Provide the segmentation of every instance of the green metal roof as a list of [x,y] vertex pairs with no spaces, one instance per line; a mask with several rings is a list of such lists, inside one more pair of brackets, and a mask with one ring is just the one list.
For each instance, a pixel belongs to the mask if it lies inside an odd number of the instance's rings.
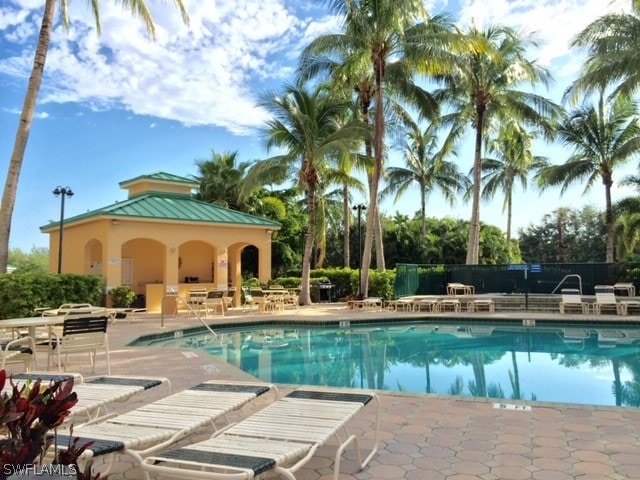
[[128,180],[123,181],[119,183],[120,187],[124,188],[128,185],[142,180],[150,180],[154,181],[174,183],[193,186],[195,187],[199,186],[199,183],[191,178],[184,177],[164,172],[157,172],[151,174],[141,175]]
[[[139,219],[197,222],[267,227],[277,229],[281,227],[280,223],[267,219],[196,200],[192,197],[187,195],[174,194],[154,192],[150,192],[95,210],[76,216],[64,220],[66,224],[101,216]],[[39,228],[43,231],[58,226],[60,222],[52,222]]]

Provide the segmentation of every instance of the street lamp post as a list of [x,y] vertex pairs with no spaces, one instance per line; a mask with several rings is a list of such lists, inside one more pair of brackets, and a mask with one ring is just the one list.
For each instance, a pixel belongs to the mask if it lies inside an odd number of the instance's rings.
[[57,186],[52,192],[56,197],[61,195],[61,209],[60,213],[59,236],[58,266],[57,273],[60,274],[61,272],[62,261],[63,237],[64,217],[65,197],[70,197],[74,195],[73,191],[68,186],[66,187]]
[[361,280],[362,258],[361,231],[361,217],[362,211],[366,209],[366,206],[362,204],[359,204],[352,207],[354,211],[357,211],[358,235],[358,256],[359,260],[358,283],[358,301],[363,299],[362,285]]

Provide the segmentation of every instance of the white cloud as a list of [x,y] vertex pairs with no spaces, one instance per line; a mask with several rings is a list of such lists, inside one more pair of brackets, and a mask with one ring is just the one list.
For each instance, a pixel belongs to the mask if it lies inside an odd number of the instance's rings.
[[536,36],[540,47],[535,52],[539,62],[552,70],[557,79],[574,78],[579,68],[581,59],[579,55],[570,55],[578,52],[570,52],[570,43],[573,37],[595,19],[607,13],[627,9],[631,1],[625,0],[604,1],[600,0],[462,0],[459,17],[461,25],[475,24],[481,26],[501,24],[521,29]]
[[[293,73],[291,50],[300,50],[297,45],[304,36],[307,22],[297,18],[285,0],[256,1],[186,0],[185,4],[191,19],[188,27],[183,24],[178,11],[171,4],[148,2],[156,24],[156,42],[149,41],[143,23],[122,9],[120,2],[103,2],[100,7],[101,37],[95,33],[94,20],[87,6],[81,2],[69,2],[71,25],[69,32],[57,26],[53,34],[46,65],[40,100],[41,104],[73,102],[84,103],[94,109],[121,107],[137,114],[175,120],[186,125],[220,125],[235,133],[248,133],[265,121],[267,115],[256,105],[263,91],[274,82],[279,82]],[[24,80],[30,73],[33,51],[26,51],[0,60],[0,73]],[[0,29],[6,39],[18,35],[18,26]],[[36,40],[36,31],[23,28],[22,35],[30,35],[32,41]],[[22,18],[33,12],[21,11]]]

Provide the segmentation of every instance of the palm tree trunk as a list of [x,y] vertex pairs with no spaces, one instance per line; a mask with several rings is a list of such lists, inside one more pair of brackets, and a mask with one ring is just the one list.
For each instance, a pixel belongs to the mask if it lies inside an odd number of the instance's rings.
[[315,222],[315,187],[313,183],[308,183],[308,199],[307,197],[308,206],[309,222],[305,239],[304,248],[304,252],[302,269],[301,288],[299,296],[299,305],[307,305],[311,304],[310,291],[310,276],[312,251],[314,242]]
[[[422,244],[426,246],[426,202],[424,194],[420,194],[421,214],[421,236]],[[421,182],[420,185],[421,192],[425,192],[424,182]]]
[[43,74],[52,30],[52,26],[55,12],[56,0],[46,0],[45,7],[31,74],[28,85],[17,130],[1,202],[0,217],[0,272],[6,272],[8,260],[8,252],[12,217],[16,198],[18,183],[29,135]]
[[374,159],[374,164],[369,192],[370,199],[369,208],[367,211],[367,217],[365,237],[362,260],[362,270],[360,290],[366,298],[368,295],[368,286],[369,276],[375,220],[378,208],[378,196],[379,182],[381,177],[383,161],[383,148],[385,129],[385,121],[383,105],[383,98],[382,77],[383,67],[376,63],[376,94],[373,143]]
[[343,187],[343,232],[344,230],[343,239],[343,251],[344,265],[346,268],[350,267],[350,221],[351,217],[350,213],[349,194],[347,185],[345,184]]
[[508,192],[507,197],[507,217],[506,238],[507,246],[510,250],[511,231],[512,225],[512,194]]
[[483,129],[484,112],[478,108],[477,117],[474,162],[473,167],[473,184],[472,207],[466,262],[467,265],[475,265],[479,263],[479,239],[480,227],[479,223],[480,211],[481,171],[482,139],[484,128]]
[[612,181],[610,175],[604,177],[606,204],[606,208],[605,212],[606,218],[606,228],[607,232],[606,245],[606,263],[612,263],[615,261],[614,256],[614,218],[612,205],[611,192]]
[[384,254],[384,249],[383,234],[382,227],[380,219],[379,208],[376,208],[376,212],[374,220],[375,222],[375,227],[374,236],[375,240],[376,262],[376,270],[379,272],[384,272],[386,269]]

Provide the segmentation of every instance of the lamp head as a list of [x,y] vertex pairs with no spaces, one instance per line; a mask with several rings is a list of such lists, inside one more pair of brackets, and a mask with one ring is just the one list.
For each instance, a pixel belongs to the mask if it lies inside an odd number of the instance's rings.
[[71,189],[70,187],[65,187],[57,186],[52,192],[55,196],[59,196],[61,194],[65,195],[70,197],[74,195],[74,193]]

